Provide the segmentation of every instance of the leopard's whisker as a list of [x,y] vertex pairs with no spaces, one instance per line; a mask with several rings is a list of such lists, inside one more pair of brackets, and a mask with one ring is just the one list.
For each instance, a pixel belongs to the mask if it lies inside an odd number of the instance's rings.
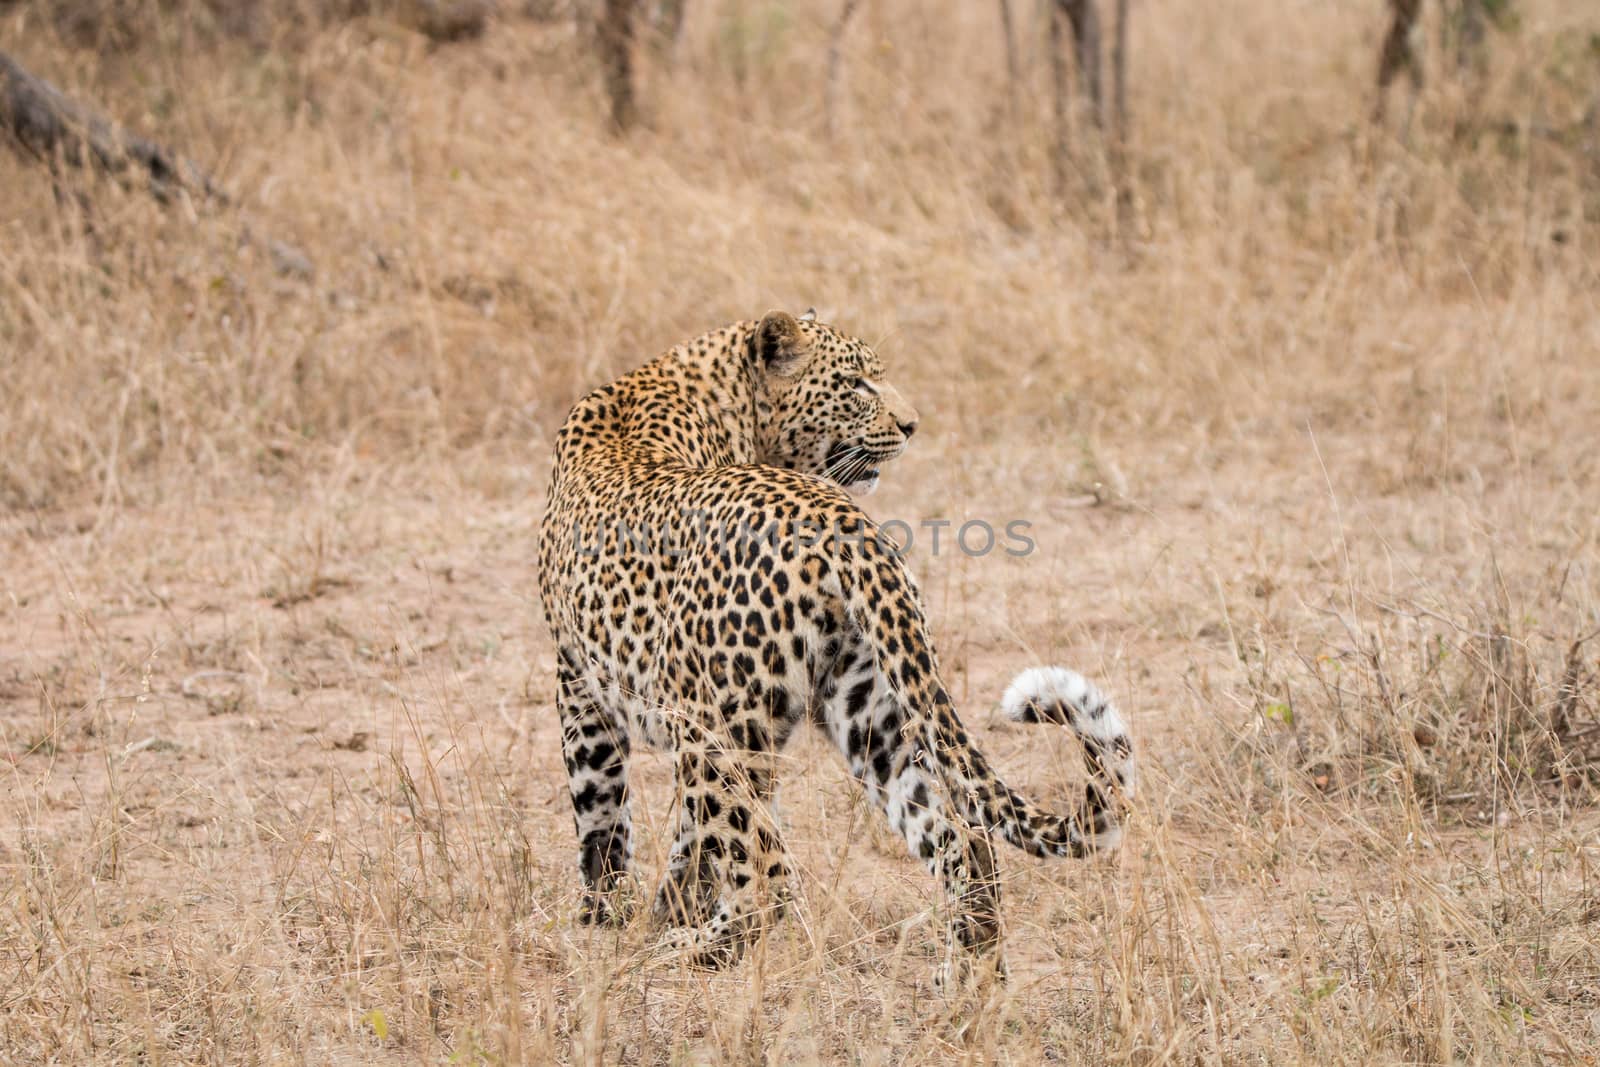
[[858,443],[853,443],[826,464],[823,472],[825,477],[844,484],[845,480],[839,475],[862,456],[868,454],[865,445]]

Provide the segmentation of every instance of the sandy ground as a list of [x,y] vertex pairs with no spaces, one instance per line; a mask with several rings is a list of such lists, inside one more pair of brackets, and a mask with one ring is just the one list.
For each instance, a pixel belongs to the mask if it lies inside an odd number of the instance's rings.
[[[781,804],[803,878],[800,911],[750,960],[726,975],[686,972],[651,955],[647,924],[595,933],[574,924],[576,876],[553,704],[551,648],[538,616],[530,543],[542,500],[536,455],[524,484],[492,494],[413,472],[333,478],[300,494],[214,497],[195,487],[140,508],[15,516],[6,521],[0,658],[0,853],[20,905],[10,933],[8,1043],[31,1057],[74,1034],[107,1061],[148,1047],[211,1058],[1159,1056],[1208,1047],[1226,1059],[1294,1042],[1305,1058],[1483,1041],[1485,970],[1524,1055],[1582,1060],[1600,1039],[1592,874],[1596,822],[1582,778],[1543,799],[1455,798],[1442,812],[1400,799],[1400,780],[1335,755],[1330,708],[1302,696],[1296,721],[1251,702],[1287,674],[1284,657],[1332,661],[1356,651],[1338,618],[1354,584],[1390,575],[1380,595],[1424,609],[1467,566],[1481,509],[1378,497],[1338,505],[1343,445],[1307,441],[1299,461],[1251,474],[1248,453],[1199,482],[1188,471],[1149,475],[1147,496],[1098,502],[1070,469],[998,479],[980,458],[952,467],[935,430],[868,503],[879,517],[1028,518],[1035,554],[1013,559],[913,549],[954,691],[982,742],[1015,785],[1065,807],[1081,772],[1071,744],[999,721],[993,703],[1010,674],[1035,662],[1066,662],[1117,693],[1134,724],[1147,785],[1130,844],[1119,858],[1051,864],[1004,856],[1010,984],[959,1011],[932,991],[934,884],[860,803],[838,760],[819,737],[800,740]],[[641,881],[659,875],[671,797],[670,763],[657,753],[635,761]],[[193,1015],[240,1019],[233,1046]],[[70,1015],[26,1014],[24,1006],[77,1003]]]

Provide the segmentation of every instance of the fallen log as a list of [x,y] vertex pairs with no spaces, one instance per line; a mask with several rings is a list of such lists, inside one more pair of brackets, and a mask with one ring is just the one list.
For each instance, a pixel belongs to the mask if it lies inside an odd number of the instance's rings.
[[24,151],[48,163],[58,159],[78,167],[93,165],[113,175],[139,169],[148,177],[151,194],[164,201],[180,188],[226,204],[228,198],[201,168],[166,147],[119,128],[103,116],[69,98],[56,87],[30,73],[4,52],[0,52],[0,125]]
[[[93,167],[119,177],[138,172],[147,179],[149,192],[159,201],[167,203],[179,192],[221,205],[230,205],[231,199],[203,168],[166,146],[129,132],[95,111],[70,98],[53,85],[26,70],[4,51],[0,51],[0,139],[8,140],[24,154],[54,168],[60,163],[82,168]],[[268,237],[263,242],[281,273],[307,278],[314,272],[310,259],[293,246]]]

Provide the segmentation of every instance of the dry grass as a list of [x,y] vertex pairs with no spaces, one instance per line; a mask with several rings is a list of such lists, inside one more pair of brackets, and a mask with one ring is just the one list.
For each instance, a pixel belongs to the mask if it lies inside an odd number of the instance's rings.
[[[1580,123],[1600,75],[1585,4],[1525,0],[1478,96],[1441,77],[1420,102],[1405,142],[1368,126],[1381,5],[1136,4],[1132,211],[1121,211],[1088,131],[1056,178],[1042,96],[1009,115],[992,4],[930,22],[909,0],[868,4],[850,35],[837,142],[825,137],[820,73],[831,3],[695,3],[676,64],[646,63],[646,128],[616,141],[570,25],[525,20],[509,1],[482,41],[438,49],[377,11],[349,20],[270,20],[242,42],[179,4],[123,5],[114,48],[90,49],[33,5],[0,5],[0,45],[41,74],[216,167],[241,207],[161,206],[105,180],[0,158],[0,1059],[15,1062],[1595,1062],[1600,1056],[1600,847],[1595,842],[1600,600],[1598,146]],[[1068,662],[1103,680],[1132,714],[1149,782],[1127,849],[1112,861],[1054,865],[1005,857],[1010,983],[945,1000],[932,991],[936,890],[862,807],[837,760],[812,739],[796,744],[784,811],[803,876],[800,911],[733,972],[703,975],[652,955],[649,929],[581,929],[547,639],[536,617],[531,545],[555,422],[577,394],[681,337],[773,306],[814,306],[881,348],[925,415],[925,432],[867,505],[879,517],[1032,520],[1039,552],[1021,561],[914,551],[957,696],[995,760],[1034,795],[1065,805],[1076,754],[997,720],[990,705],[1012,671],[1039,660]],[[660,871],[671,770],[654,755],[638,771],[643,877]],[[265,237],[299,244],[317,264],[312,282],[276,271]],[[1035,10],[1021,4],[1031,91],[1047,82]]]

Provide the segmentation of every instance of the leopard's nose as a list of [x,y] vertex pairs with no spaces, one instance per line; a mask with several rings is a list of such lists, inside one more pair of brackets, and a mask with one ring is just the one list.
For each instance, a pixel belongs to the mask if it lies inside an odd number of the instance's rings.
[[898,426],[905,438],[909,439],[915,431],[918,424],[916,420],[910,421],[899,421]]

